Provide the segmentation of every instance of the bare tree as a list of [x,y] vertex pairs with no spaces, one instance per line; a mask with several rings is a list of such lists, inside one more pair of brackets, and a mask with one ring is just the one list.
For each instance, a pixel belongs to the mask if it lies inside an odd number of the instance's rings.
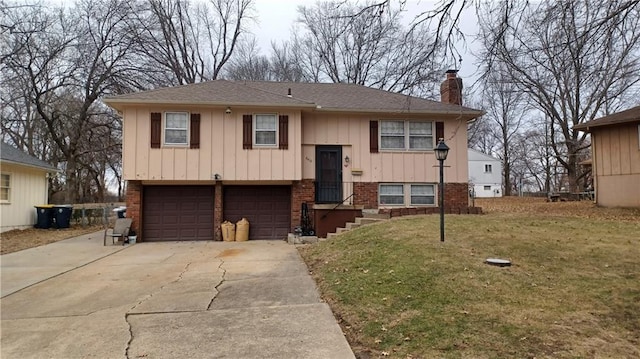
[[504,77],[527,97],[550,121],[550,144],[554,156],[567,173],[569,190],[575,191],[579,189],[583,171],[578,164],[587,155],[585,150],[589,145],[586,134],[572,130],[573,126],[612,112],[624,103],[624,97],[640,79],[640,8],[639,1],[616,0],[605,2],[590,0],[576,1],[544,1],[538,4],[532,4],[527,1],[489,4],[481,14],[481,32],[480,37],[483,41],[485,63],[483,67],[487,76],[499,67],[504,69]]
[[519,132],[524,119],[527,115],[528,111],[525,94],[518,90],[516,86],[503,76],[503,72],[500,67],[495,67],[493,71],[486,76],[485,80],[483,95],[484,103],[483,108],[485,108],[487,113],[483,118],[491,123],[492,134],[495,138],[498,149],[496,147],[497,157],[501,159],[503,167],[503,177],[504,195],[508,196],[511,195],[511,181],[512,175],[511,167],[515,159],[513,156],[512,143]]
[[[8,18],[17,19],[23,18],[29,21],[14,21],[15,27],[3,40],[3,47],[17,49],[3,61],[3,71],[0,80],[3,85],[3,137],[9,138],[17,145],[64,170],[62,181],[52,179],[52,190],[57,191],[57,184],[64,184],[64,201],[71,203],[86,199],[85,183],[97,174],[103,177],[93,183],[100,197],[105,193],[104,174],[95,158],[120,146],[119,133],[112,117],[105,121],[104,111],[97,99],[115,89],[129,86],[133,67],[127,55],[133,44],[129,38],[121,35],[127,32],[130,24],[127,9],[122,0],[104,2],[85,0],[70,11],[34,6],[27,8],[16,8],[8,14]],[[111,138],[114,143],[108,146],[103,145],[104,138]],[[24,111],[16,110],[24,104]]]
[[219,77],[223,68],[229,61],[246,31],[246,22],[251,19],[252,0],[211,0],[201,3],[191,3],[187,0],[151,0],[146,3],[136,3],[134,12],[138,15],[137,24],[139,28],[137,35],[140,48],[139,59],[151,86],[181,85],[215,79]]
[[400,12],[390,7],[383,11],[371,4],[360,6],[342,2],[319,2],[312,6],[303,6],[299,8],[299,28],[290,45],[304,78],[309,81],[319,80],[360,84],[390,91],[423,94],[432,90],[441,71],[432,53],[424,44],[432,43],[427,30],[421,27],[412,30],[404,29],[400,24]]

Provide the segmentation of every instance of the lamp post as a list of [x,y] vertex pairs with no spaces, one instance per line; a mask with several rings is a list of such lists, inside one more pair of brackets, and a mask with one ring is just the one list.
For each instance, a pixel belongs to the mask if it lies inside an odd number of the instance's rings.
[[441,137],[437,146],[434,151],[436,158],[439,162],[439,172],[440,176],[439,181],[440,215],[440,241],[444,243],[444,164],[443,164],[447,157],[449,149],[449,147],[445,144],[443,139]]

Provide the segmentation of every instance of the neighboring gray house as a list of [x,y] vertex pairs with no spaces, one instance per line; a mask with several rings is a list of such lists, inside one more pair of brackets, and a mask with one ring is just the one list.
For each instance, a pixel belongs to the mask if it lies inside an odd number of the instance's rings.
[[501,160],[495,158],[474,149],[468,149],[468,164],[469,182],[472,186],[475,196],[479,198],[502,197],[503,192],[502,173],[502,165]]
[[24,229],[35,225],[36,217],[34,206],[48,203],[48,174],[57,172],[57,170],[45,162],[27,154],[8,144],[2,142],[0,154],[0,232],[15,229]]

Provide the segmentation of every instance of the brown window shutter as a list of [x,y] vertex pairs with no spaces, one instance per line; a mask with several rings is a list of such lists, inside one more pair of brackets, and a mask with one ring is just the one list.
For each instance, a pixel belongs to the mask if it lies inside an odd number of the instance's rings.
[[162,113],[153,112],[151,115],[151,148],[160,148],[161,146],[162,117]]
[[200,114],[193,114],[192,112],[190,120],[190,148],[193,149],[198,149],[200,146]]
[[378,153],[378,121],[370,121],[370,152],[373,153]]
[[249,115],[243,115],[243,149],[251,149],[252,147],[252,115],[248,114]]
[[436,144],[439,143],[440,139],[444,139],[444,122],[435,122]]
[[288,149],[288,115],[280,115],[279,118],[279,149]]

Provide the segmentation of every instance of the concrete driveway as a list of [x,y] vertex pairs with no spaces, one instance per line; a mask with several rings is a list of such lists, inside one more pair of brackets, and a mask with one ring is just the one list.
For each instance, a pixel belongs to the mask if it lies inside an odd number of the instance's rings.
[[[190,242],[140,243],[126,247],[109,247],[113,252],[70,270],[16,290],[1,299],[1,358],[8,358],[355,358],[328,306],[320,300],[316,287],[295,247],[281,241],[250,241],[246,242]],[[71,245],[65,253],[57,252],[59,256],[74,257],[74,252]],[[11,272],[2,255],[3,288],[5,283],[5,269]],[[24,269],[22,273],[26,276],[36,271]],[[100,239],[96,251],[104,250]],[[33,266],[46,266],[45,262]]]

